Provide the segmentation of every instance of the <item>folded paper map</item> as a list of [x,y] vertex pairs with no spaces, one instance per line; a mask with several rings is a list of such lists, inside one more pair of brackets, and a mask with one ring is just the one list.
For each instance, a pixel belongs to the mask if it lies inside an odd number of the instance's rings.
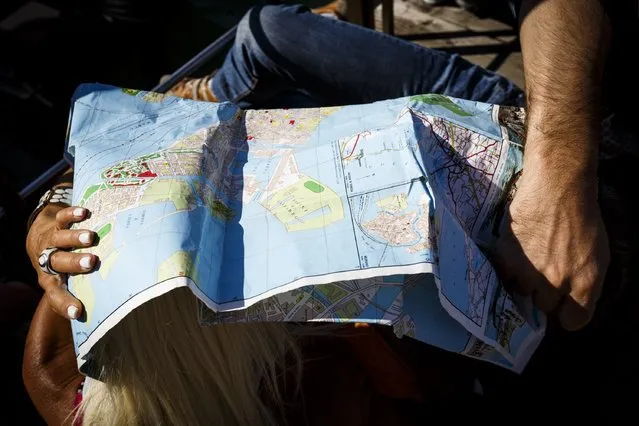
[[85,305],[86,317],[72,325],[79,366],[86,372],[93,345],[134,308],[175,288],[187,285],[205,305],[200,314],[203,325],[250,321],[315,321],[376,323],[393,327],[397,336],[405,336],[521,372],[545,332],[545,318],[526,300],[513,299],[503,288],[487,257],[522,168],[521,110],[427,94],[362,105],[305,109],[242,110],[232,104],[197,102],[159,94],[100,85],[82,85],[74,95],[68,135],[68,155],[74,166],[74,204],[88,208],[92,216],[80,226],[98,232],[99,245],[86,250],[99,256],[100,266],[93,274],[71,276],[68,289]]

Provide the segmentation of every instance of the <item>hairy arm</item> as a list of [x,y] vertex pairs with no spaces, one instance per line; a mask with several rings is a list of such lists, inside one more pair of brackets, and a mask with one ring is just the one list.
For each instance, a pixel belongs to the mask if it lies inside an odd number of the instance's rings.
[[596,174],[600,96],[600,89],[610,25],[598,0],[525,0],[522,5],[521,41],[524,65],[528,111],[528,134],[526,150],[527,159],[531,161],[541,161],[556,169],[567,180],[584,179],[594,181]]
[[592,317],[609,262],[608,242],[597,201],[597,169],[600,117],[600,91],[607,42],[608,22],[598,0],[526,0],[522,5],[521,37],[528,110],[524,170],[517,192],[509,209],[507,222],[496,248],[495,263],[503,279],[521,293],[532,295],[535,305],[548,313],[558,308],[559,318],[564,327],[571,330],[583,327]]

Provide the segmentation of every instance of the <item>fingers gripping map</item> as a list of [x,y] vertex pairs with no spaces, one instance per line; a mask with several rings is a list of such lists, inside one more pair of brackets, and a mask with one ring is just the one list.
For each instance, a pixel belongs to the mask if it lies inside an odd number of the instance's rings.
[[125,315],[144,302],[181,286],[188,286],[203,303],[201,321],[205,324],[254,321],[289,321],[368,322],[392,326],[398,336],[405,336],[520,371],[544,335],[544,318],[522,300],[515,300],[503,289],[487,257],[513,181],[521,170],[522,144],[500,121],[499,107],[433,95],[423,95],[363,105],[311,109],[241,110],[233,105],[189,101],[170,96],[99,85],[82,85],[76,92],[70,120],[67,151],[74,164],[74,203],[90,210],[90,218],[80,226],[95,230],[100,242],[88,250],[100,258],[100,266],[94,273],[70,277],[69,288],[85,305],[86,317],[72,325],[79,365],[90,359],[92,346]]

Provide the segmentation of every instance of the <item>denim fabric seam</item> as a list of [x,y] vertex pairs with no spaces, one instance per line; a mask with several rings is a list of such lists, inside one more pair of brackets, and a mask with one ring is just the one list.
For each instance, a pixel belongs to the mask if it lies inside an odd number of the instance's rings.
[[251,83],[246,90],[242,92],[231,100],[232,103],[236,103],[241,101],[244,98],[253,93],[258,83],[259,79],[258,77],[252,76],[251,77]]

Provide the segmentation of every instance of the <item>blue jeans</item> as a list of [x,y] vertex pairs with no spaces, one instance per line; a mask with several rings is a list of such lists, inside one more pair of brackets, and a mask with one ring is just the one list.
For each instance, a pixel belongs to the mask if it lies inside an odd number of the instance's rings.
[[244,108],[300,107],[365,103],[386,99],[425,93],[437,93],[477,101],[506,105],[523,106],[524,94],[519,88],[505,78],[470,63],[458,56],[433,50],[369,29],[314,14],[304,5],[253,7],[240,21],[235,43],[221,68],[212,80],[212,90],[220,100],[234,102]]

